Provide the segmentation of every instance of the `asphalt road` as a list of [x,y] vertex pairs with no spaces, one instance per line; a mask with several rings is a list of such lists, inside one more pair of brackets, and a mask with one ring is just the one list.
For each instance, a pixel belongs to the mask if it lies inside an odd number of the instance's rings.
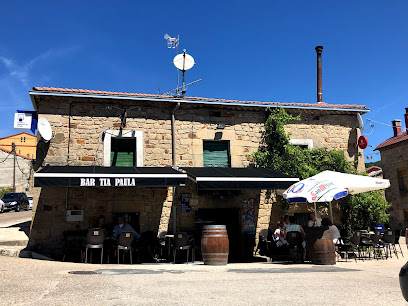
[[32,215],[32,210],[28,211],[22,211],[18,212],[12,211],[7,211],[0,215],[0,245],[27,245],[29,235]]
[[319,266],[307,264],[297,265],[290,265],[282,263],[271,263],[229,264],[225,266],[206,266],[202,264],[153,264],[145,265],[87,264],[44,261],[0,256],[0,273],[3,285],[0,291],[0,305],[165,305],[380,305],[406,305],[399,288],[398,273],[406,259],[373,260],[341,262],[333,266]]
[[4,213],[0,214],[0,227],[2,227],[16,224],[29,221],[31,222],[32,212],[30,209],[29,211],[21,210],[20,212],[16,212],[12,210],[13,211],[5,211]]

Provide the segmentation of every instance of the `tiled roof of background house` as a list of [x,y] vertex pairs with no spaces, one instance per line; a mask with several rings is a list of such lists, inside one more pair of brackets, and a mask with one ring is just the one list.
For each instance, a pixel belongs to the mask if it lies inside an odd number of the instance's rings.
[[399,135],[388,139],[377,146],[374,150],[382,149],[382,148],[390,146],[404,141],[408,140],[408,134],[407,132],[403,132],[403,133]]
[[[16,153],[16,156],[18,156],[28,160],[33,160],[33,159],[20,154]],[[3,148],[0,148],[0,150],[6,153],[11,153],[11,151]]]
[[46,87],[33,87],[33,91],[55,93],[77,94],[90,95],[110,96],[131,97],[140,97],[156,99],[173,99],[175,100],[180,99],[194,101],[202,101],[216,103],[230,103],[248,105],[248,104],[273,106],[311,107],[324,109],[326,108],[330,109],[334,108],[341,109],[353,109],[360,110],[363,112],[369,111],[365,105],[343,104],[330,104],[322,102],[323,103],[304,103],[282,102],[272,102],[250,101],[219,99],[215,99],[200,97],[185,97],[181,98],[172,96],[165,95],[147,94],[135,93],[117,92],[93,90],[77,89]]

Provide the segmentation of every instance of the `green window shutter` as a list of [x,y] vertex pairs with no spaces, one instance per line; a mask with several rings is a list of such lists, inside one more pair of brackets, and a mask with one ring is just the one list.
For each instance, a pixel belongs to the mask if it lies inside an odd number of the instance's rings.
[[221,141],[203,141],[203,155],[204,167],[230,167],[229,158],[229,142]]
[[122,137],[111,138],[111,156],[110,160],[111,162],[111,166],[124,167],[131,167],[136,166],[136,138],[126,137],[120,138]]

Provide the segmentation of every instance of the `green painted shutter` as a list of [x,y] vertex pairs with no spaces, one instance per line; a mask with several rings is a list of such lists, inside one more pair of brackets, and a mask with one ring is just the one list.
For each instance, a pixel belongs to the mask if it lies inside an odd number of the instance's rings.
[[229,143],[222,141],[203,141],[203,155],[204,167],[229,167]]
[[[111,164],[112,166],[125,167],[133,167],[134,165],[133,161],[134,159],[134,152],[111,152]],[[116,161],[115,158],[115,153],[116,155]]]

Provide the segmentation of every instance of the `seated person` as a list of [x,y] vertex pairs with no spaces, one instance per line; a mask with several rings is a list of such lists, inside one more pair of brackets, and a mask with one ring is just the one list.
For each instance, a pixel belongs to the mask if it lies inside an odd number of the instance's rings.
[[285,215],[283,219],[283,223],[284,229],[288,224],[289,226],[289,215]]
[[339,229],[334,225],[331,222],[329,218],[324,218],[322,221],[322,225],[324,226],[328,226],[331,233],[332,233],[333,239],[334,244],[336,244],[340,243],[340,239],[339,238],[341,237]]
[[273,235],[273,239],[276,243],[277,247],[280,247],[287,244],[286,240],[284,238],[284,224],[282,221],[278,221],[276,230],[275,230]]
[[289,225],[286,226],[284,234],[284,238],[286,241],[287,235],[290,232],[300,232],[303,239],[302,244],[301,243],[303,250],[303,260],[305,260],[306,254],[306,244],[305,240],[304,240],[306,236],[304,231],[302,227],[294,222],[296,221],[294,216],[290,216],[289,219]]
[[317,227],[321,226],[321,223],[322,219],[315,216],[315,213],[310,213],[310,217],[309,215],[310,220],[308,222],[308,227]]
[[106,234],[106,230],[105,217],[102,215],[100,215],[97,220],[94,224],[93,228],[98,228],[104,230]]
[[130,232],[134,233],[135,239],[139,239],[140,238],[140,234],[135,231],[132,227],[132,226],[124,222],[124,218],[121,216],[119,216],[117,220],[118,222],[118,224],[114,226],[114,236],[118,239],[122,232]]

